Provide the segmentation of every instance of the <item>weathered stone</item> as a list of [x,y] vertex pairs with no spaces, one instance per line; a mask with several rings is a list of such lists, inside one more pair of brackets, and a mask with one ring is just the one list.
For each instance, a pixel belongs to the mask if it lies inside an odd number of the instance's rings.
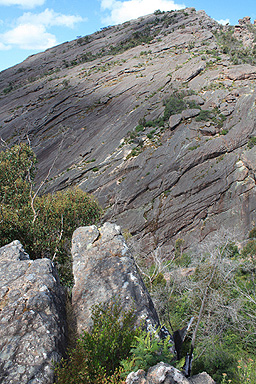
[[125,309],[132,308],[134,305],[138,323],[142,321],[146,324],[149,329],[159,325],[159,320],[153,304],[148,292],[140,276],[133,258],[117,225],[109,223],[105,223],[102,227],[97,229],[96,226],[82,227],[77,229],[73,234],[72,243],[73,269],[75,281],[73,289],[72,298],[77,323],[77,327],[79,334],[84,330],[88,330],[92,324],[91,317],[91,307],[101,302],[107,302],[113,299],[120,299],[121,306]]
[[[254,172],[241,183],[232,176],[238,176],[236,163],[247,150],[247,141],[256,134],[255,89],[256,67],[247,64],[233,65],[231,57],[218,51],[218,60],[209,51],[218,45],[214,32],[220,32],[220,25],[201,11],[187,10],[159,15],[152,15],[98,32],[81,41],[75,40],[30,57],[21,64],[0,73],[0,97],[1,137],[12,144],[29,137],[38,158],[38,184],[43,179],[51,167],[51,178],[45,185],[47,193],[75,185],[86,191],[95,195],[105,210],[104,220],[112,220],[131,232],[147,250],[149,243],[154,243],[167,252],[173,248],[177,236],[191,243],[201,239],[223,223],[230,228],[238,225],[241,229],[242,236],[246,236],[256,221],[255,200],[255,187],[251,183],[256,176]],[[195,117],[184,119],[176,113],[164,127],[146,127],[142,133],[135,130],[140,120],[155,120],[163,117],[165,107],[164,101],[177,92],[185,93],[184,102],[195,101],[205,110],[212,111],[210,124],[215,126],[216,132],[227,131],[225,136],[214,135],[214,128],[205,131],[206,121],[197,122]],[[149,33],[153,39],[149,44],[139,45],[123,52],[123,48],[129,40],[134,38],[133,32],[139,35]],[[239,26],[240,38],[243,45],[248,36],[248,24]],[[222,126],[220,119],[219,111],[227,117]],[[86,54],[96,56],[87,62]],[[113,46],[119,54],[113,55]],[[78,65],[69,65],[76,60]],[[13,88],[8,92],[10,82]]]
[[176,114],[171,116],[170,115],[169,122],[169,126],[172,131],[175,127],[177,127],[178,126],[182,119],[182,115],[180,114]]
[[251,18],[248,16],[247,16],[243,17],[244,18],[238,20],[239,24],[242,25],[250,25],[251,23]]
[[183,119],[188,119],[196,116],[199,115],[200,111],[200,109],[189,109],[182,111],[182,113],[181,114]]
[[46,259],[30,260],[19,241],[15,241],[0,249],[0,377],[0,382],[8,384],[49,384],[54,382],[52,363],[59,360],[65,351],[66,341],[65,296],[60,286],[56,270],[50,260]]
[[182,68],[178,69],[173,75],[173,80],[177,80],[181,81],[188,82],[198,75],[206,68],[206,63],[199,58],[194,58],[189,61],[189,62],[184,64]]
[[189,377],[189,383],[192,384],[215,384],[215,381],[205,372],[203,372],[199,374],[191,377],[190,379]]
[[204,135],[209,136],[214,136],[216,133],[216,128],[212,125],[207,126],[205,125],[204,127],[200,128],[200,132]]
[[240,80],[245,80],[247,79],[252,80],[256,78],[256,67],[248,64],[244,64],[240,65],[236,65],[229,69],[225,69],[224,73],[227,78],[235,81]]
[[203,372],[198,375],[187,378],[177,369],[170,365],[162,362],[161,362],[156,365],[150,368],[147,373],[143,369],[136,372],[132,372],[127,376],[126,380],[126,384],[162,384],[160,383],[169,384],[213,384],[215,383],[211,377],[207,373]]
[[192,102],[190,101],[194,101],[196,104],[200,105],[203,105],[204,104],[204,100],[201,96],[197,95],[192,95],[184,97],[184,100]]

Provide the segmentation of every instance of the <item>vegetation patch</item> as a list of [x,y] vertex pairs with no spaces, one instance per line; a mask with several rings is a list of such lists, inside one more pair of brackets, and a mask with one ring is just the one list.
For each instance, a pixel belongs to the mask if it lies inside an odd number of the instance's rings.
[[113,384],[124,383],[125,377],[132,371],[136,371],[139,369],[147,369],[161,361],[170,363],[173,357],[169,350],[168,345],[169,339],[163,342],[153,334],[147,333],[140,328],[135,327],[135,317],[133,309],[126,311],[120,311],[121,304],[120,301],[112,301],[107,304],[101,304],[97,305],[92,308],[92,315],[93,325],[90,332],[84,332],[77,341],[76,347],[70,350],[68,355],[68,359],[62,359],[60,363],[56,365],[55,372],[58,384],[95,384],[106,383]]
[[6,149],[0,153],[0,195],[1,203],[0,207],[1,211],[0,232],[0,246],[5,245],[15,240],[19,240],[32,259],[47,257],[55,262],[59,271],[62,284],[70,286],[73,282],[70,251],[71,245],[71,238],[75,229],[83,225],[89,225],[96,222],[100,219],[102,211],[96,200],[91,196],[77,188],[71,188],[51,194],[39,195],[40,189],[33,190],[34,185],[33,181],[36,173],[36,156],[28,145],[22,143]]
[[[241,64],[246,63],[254,65],[256,64],[256,44],[251,48],[245,48],[241,41],[240,41],[234,37],[234,26],[226,27],[225,28],[221,27],[219,28],[218,32],[215,32],[215,36],[222,52],[223,53],[229,55],[230,58],[233,64]],[[248,26],[250,32],[254,34],[256,39],[256,28],[252,26]]]

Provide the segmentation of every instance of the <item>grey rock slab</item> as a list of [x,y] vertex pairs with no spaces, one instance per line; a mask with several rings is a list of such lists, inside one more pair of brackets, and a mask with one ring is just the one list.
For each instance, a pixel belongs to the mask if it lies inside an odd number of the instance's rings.
[[170,115],[169,122],[169,128],[172,130],[178,126],[182,119],[182,115],[180,114],[176,114],[171,116]]
[[77,323],[78,332],[80,333],[84,330],[89,330],[92,324],[91,315],[92,306],[96,304],[103,303],[119,299],[123,309],[128,309],[134,306],[138,323],[142,322],[146,324],[148,328],[157,327],[160,323],[152,301],[139,273],[131,253],[128,248],[122,235],[119,226],[106,222],[100,229],[95,226],[83,227],[78,228],[73,234],[72,243],[73,269],[75,282],[72,293],[72,300]]
[[188,82],[194,78],[198,75],[206,68],[206,64],[205,61],[204,61],[199,58],[193,58],[187,63],[186,63],[179,69],[173,74],[173,80],[177,80],[181,81]]
[[203,105],[205,101],[201,96],[197,95],[192,95],[184,97],[184,100],[192,102],[190,101],[194,101],[196,104],[200,105]]
[[224,70],[224,73],[225,77],[231,80],[237,81],[238,80],[247,80],[247,79],[251,80],[256,79],[256,67],[249,64],[244,64],[240,65],[232,66],[231,68],[227,69]]
[[202,134],[208,136],[214,136],[216,133],[217,132],[215,127],[212,125],[208,125],[210,126],[204,125],[206,126],[202,127],[199,129]]
[[182,118],[187,119],[194,117],[199,115],[200,111],[200,109],[189,109],[182,111],[181,116],[182,114]]
[[[229,182],[231,175],[237,175],[235,161],[230,165],[229,156],[233,155],[238,161],[248,151],[247,143],[251,136],[255,136],[255,66],[246,65],[233,65],[230,56],[221,54],[219,60],[213,58],[205,49],[215,49],[217,41],[214,34],[221,27],[203,11],[185,10],[159,15],[151,15],[117,26],[113,26],[81,39],[68,42],[31,57],[16,66],[0,72],[0,136],[11,144],[29,138],[38,158],[38,172],[36,183],[40,184],[51,168],[50,178],[45,186],[47,193],[76,185],[88,193],[93,193],[106,210],[105,220],[112,220],[128,230],[146,245],[148,237],[152,237],[159,246],[172,249],[176,235],[193,242],[202,238],[223,222],[232,228],[239,224],[245,236],[256,220],[254,207],[255,189],[251,183],[256,173],[250,169],[251,178]],[[164,113],[164,102],[176,91],[187,91],[186,101],[195,101],[204,109],[214,110],[217,106],[226,117],[222,128],[205,128],[207,122],[197,122],[195,117],[185,118],[175,115],[171,118],[169,127],[167,122],[154,133],[151,141],[146,136],[151,130],[150,126],[132,142],[127,142],[141,119],[145,117],[146,121],[162,118]],[[149,44],[144,43],[123,52],[123,46],[136,35],[141,36],[145,32],[155,36]],[[135,146],[139,151],[138,156],[127,157]],[[228,131],[227,135],[219,137],[221,129]],[[216,171],[213,176],[211,169],[211,165]],[[95,56],[88,59],[89,53]]]
[[57,273],[51,261],[47,259],[30,260],[19,241],[14,241],[0,249],[0,382],[6,384],[50,384],[54,382],[53,362],[59,360],[65,352],[66,342],[66,328],[65,295],[60,285]]
[[146,372],[141,369],[136,372],[132,372],[127,376],[126,380],[126,384],[162,384],[160,383],[169,384],[216,384],[213,380],[208,374],[204,372],[192,377],[187,378],[183,375],[181,371],[166,363],[161,362],[156,365],[152,367]]

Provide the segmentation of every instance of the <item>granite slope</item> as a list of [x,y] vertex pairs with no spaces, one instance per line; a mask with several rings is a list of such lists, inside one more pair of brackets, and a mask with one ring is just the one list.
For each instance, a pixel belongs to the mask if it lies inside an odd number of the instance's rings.
[[[178,12],[157,13],[116,26],[106,28],[90,36],[66,43],[29,58],[20,64],[0,73],[0,133],[2,138],[11,144],[28,138],[38,157],[38,182],[52,169],[50,177],[46,185],[46,191],[52,191],[76,185],[95,195],[106,210],[105,218],[115,222],[141,240],[144,248],[157,245],[169,251],[179,236],[189,242],[202,239],[222,225],[231,228],[238,227],[242,239],[255,223],[255,150],[253,146],[255,131],[255,91],[256,67],[253,62],[245,61],[236,66],[232,57],[219,45],[221,36],[227,36],[228,27],[222,27],[203,12],[189,8]],[[253,49],[253,38],[256,27],[247,19],[242,19],[238,27],[234,29],[234,38]],[[160,125],[160,120],[164,116],[165,104],[173,94],[185,104],[183,111],[174,112]],[[150,126],[150,121],[158,121],[155,127]]]

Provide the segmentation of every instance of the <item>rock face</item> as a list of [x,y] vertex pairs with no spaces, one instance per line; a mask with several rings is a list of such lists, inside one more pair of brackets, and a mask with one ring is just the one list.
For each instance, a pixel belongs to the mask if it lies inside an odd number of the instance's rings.
[[0,249],[0,350],[0,382],[6,384],[48,384],[53,383],[53,377],[52,362],[60,359],[65,349],[66,343],[65,296],[59,284],[57,273],[49,259],[30,260],[19,241],[15,241]]
[[[38,157],[38,182],[52,169],[46,191],[53,191],[75,185],[95,195],[106,210],[104,221],[114,221],[140,240],[145,249],[149,243],[159,247],[166,253],[172,250],[177,238],[185,238],[186,244],[203,239],[222,225],[232,229],[238,225],[242,238],[246,236],[256,221],[256,168],[255,157],[250,155],[250,166],[247,161],[249,149],[247,144],[256,134],[256,66],[252,55],[235,65],[226,50],[230,34],[234,33],[248,49],[255,49],[256,26],[248,23],[248,18],[241,22],[237,30],[231,26],[222,27],[202,11],[189,8],[181,11],[154,14],[120,25],[107,28],[90,36],[66,43],[30,57],[21,64],[0,73],[0,136],[10,144],[26,139],[27,135]],[[163,118],[166,101],[175,94],[179,106],[181,97],[187,103],[183,110],[172,111],[172,116],[167,116],[163,124],[155,127],[149,126],[153,121]],[[225,44],[220,46],[218,36],[222,36]],[[255,147],[249,150],[255,152]],[[200,107],[201,111],[193,103]]]
[[147,373],[143,370],[138,370],[140,371],[130,373],[126,380],[126,384],[161,384],[159,383],[168,384],[213,384],[215,383],[211,377],[206,373],[204,372],[192,377],[187,378],[178,370],[172,366],[168,364],[161,362],[154,366],[149,369]]
[[72,299],[77,322],[78,333],[89,329],[92,324],[90,317],[91,315],[91,306],[103,302],[107,302],[111,299],[115,299],[119,298],[123,309],[127,309],[135,305],[136,314],[138,321],[146,322],[147,328],[159,326],[159,320],[151,299],[139,274],[132,256],[117,225],[109,223],[105,223],[102,228],[91,226],[78,228],[73,234],[72,243],[73,269],[75,281],[72,294]]

